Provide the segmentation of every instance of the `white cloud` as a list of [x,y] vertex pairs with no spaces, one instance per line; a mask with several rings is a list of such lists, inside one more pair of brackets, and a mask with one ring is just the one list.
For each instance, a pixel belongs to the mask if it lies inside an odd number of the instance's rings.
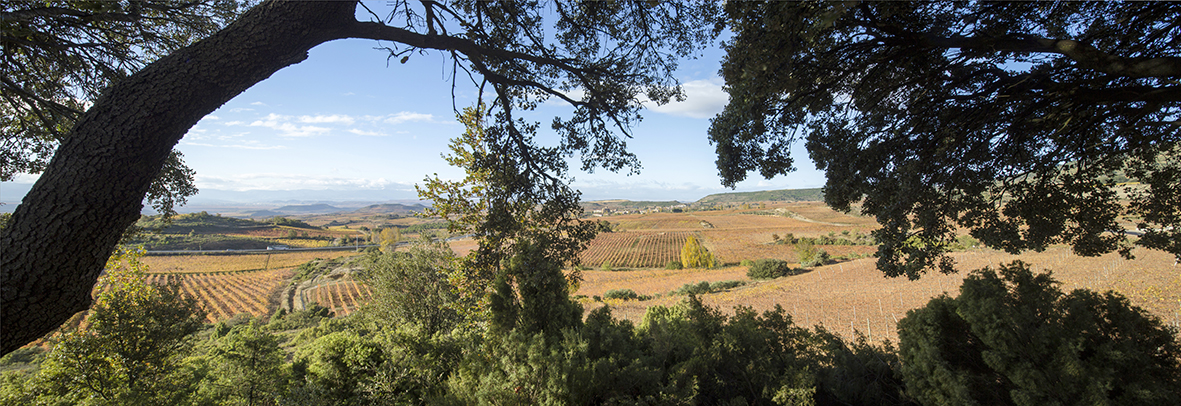
[[384,122],[390,124],[398,124],[410,121],[417,121],[434,122],[433,115],[421,113],[403,111],[385,117]]
[[[181,143],[185,145],[219,148],[248,149],[249,150],[262,150],[285,149],[288,147],[282,146],[273,146],[263,145],[255,141],[249,141],[237,144],[220,144],[200,143],[182,140]],[[224,140],[228,137],[218,137],[218,140]]]
[[313,126],[298,126],[287,121],[291,119],[291,116],[278,115],[273,113],[268,115],[261,120],[257,120],[249,124],[249,126],[270,128],[281,132],[280,136],[291,137],[305,137],[328,134],[332,131],[328,128]]
[[393,187],[400,187],[404,189],[407,185],[391,181],[384,178],[370,179],[278,173],[253,173],[222,177],[197,175],[196,180],[198,188],[239,191],[252,190],[348,190],[385,189]]
[[696,80],[681,84],[687,100],[681,102],[673,101],[662,106],[657,106],[651,102],[645,102],[649,109],[659,113],[700,119],[711,118],[720,113],[729,100],[727,94],[722,89],[722,81],[719,77],[709,80]]
[[231,126],[244,125],[245,123],[241,121],[238,121],[234,120],[236,121],[231,121],[224,123],[224,125],[229,126]]
[[371,136],[386,136],[387,134],[376,132],[360,130],[361,129],[351,129],[347,131],[356,135]]
[[217,120],[221,119],[217,116],[215,115],[208,115],[204,117],[204,119],[213,120]]
[[267,106],[267,104],[266,103],[255,101],[257,102],[253,102],[249,104],[251,105],[260,106]]
[[305,115],[298,118],[298,121],[304,123],[338,123],[351,125],[355,122],[354,118],[346,115],[332,114],[334,115],[323,115],[309,116]]
[[228,110],[228,112],[233,113],[249,111],[254,111],[254,109],[252,108],[235,108]]

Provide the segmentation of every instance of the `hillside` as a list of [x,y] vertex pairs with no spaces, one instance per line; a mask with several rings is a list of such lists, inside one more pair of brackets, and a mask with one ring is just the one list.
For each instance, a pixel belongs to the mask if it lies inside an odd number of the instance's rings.
[[604,200],[581,202],[580,204],[585,211],[591,211],[599,209],[609,209],[613,210],[628,209],[641,209],[651,207],[668,207],[684,204],[678,201],[633,201],[619,199],[621,200]]
[[743,203],[756,202],[779,201],[786,202],[823,201],[823,194],[821,188],[814,188],[810,189],[792,189],[746,192],[724,193],[708,195],[695,203]]
[[426,208],[426,207],[420,204],[407,205],[392,203],[390,204],[376,204],[364,207],[353,211],[353,213],[386,214],[410,214],[416,212],[420,212]]

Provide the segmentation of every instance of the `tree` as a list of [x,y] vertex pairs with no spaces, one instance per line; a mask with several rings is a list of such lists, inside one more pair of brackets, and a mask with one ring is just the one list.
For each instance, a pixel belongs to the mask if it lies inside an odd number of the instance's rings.
[[382,251],[392,251],[396,246],[401,238],[400,232],[397,227],[389,227],[382,229],[379,235],[379,239]]
[[368,257],[362,277],[374,293],[364,312],[382,325],[395,326],[410,324],[419,325],[428,335],[437,332],[450,330],[460,321],[456,311],[458,296],[447,279],[447,270],[456,259],[449,246],[444,243],[431,243],[423,241],[412,244],[407,252],[391,252],[375,253]]
[[[44,170],[57,146],[86,109],[109,86],[128,76],[158,58],[215,32],[244,11],[244,3],[234,0],[208,0],[185,2],[155,0],[139,1],[97,1],[55,0],[6,2],[0,14],[3,72],[0,76],[0,110],[5,112],[1,122],[5,139],[0,146],[0,180],[9,181],[19,174],[38,174]],[[181,154],[173,149],[149,190],[147,197],[157,211],[167,215],[175,214],[174,207],[184,204],[187,197],[196,193],[192,170],[185,166]]]
[[1098,293],[1081,289],[1063,295],[1049,273],[1034,275],[1025,264],[1019,261],[993,269],[976,270],[965,279],[957,299],[945,295],[932,299],[924,308],[912,310],[898,323],[903,376],[909,392],[924,404],[1005,404],[1028,405],[1065,404],[1174,404],[1181,400],[1181,345],[1174,330],[1115,292]]
[[195,299],[183,295],[176,285],[156,286],[145,283],[146,267],[139,261],[137,252],[121,252],[109,260],[96,303],[87,318],[88,327],[66,333],[48,356],[41,373],[59,395],[78,403],[123,404],[127,403],[148,404],[171,403],[185,398],[188,384],[175,376],[181,361],[187,352],[186,337],[200,328],[205,316]]
[[[0,352],[8,352],[48,332],[70,316],[89,305],[90,281],[95,280],[123,230],[137,220],[144,198],[178,140],[202,117],[279,69],[304,60],[310,47],[335,39],[360,38],[389,41],[389,58],[403,60],[432,49],[451,57],[456,79],[467,78],[482,91],[494,93],[489,103],[495,123],[485,135],[491,150],[516,166],[517,179],[537,187],[527,189],[538,198],[559,189],[567,155],[581,154],[584,169],[602,167],[614,171],[637,164],[623,140],[638,117],[641,96],[662,104],[681,94],[671,73],[677,57],[689,55],[708,38],[716,11],[713,3],[593,2],[544,6],[534,3],[458,2],[454,5],[424,0],[416,8],[404,1],[394,1],[391,15],[368,22],[356,21],[357,2],[304,2],[267,1],[255,6],[218,33],[164,56],[104,90],[63,139],[41,177],[0,234],[2,290]],[[554,96],[574,107],[572,117],[552,122],[562,141],[555,147],[540,147],[531,140],[537,124],[525,122],[514,115]],[[551,32],[542,16],[548,12],[556,19]],[[581,98],[568,96],[581,89]]]
[[227,334],[215,340],[209,354],[213,371],[210,377],[211,396],[219,400],[219,404],[240,405],[272,405],[283,391],[287,383],[288,373],[285,363],[285,353],[279,346],[278,338],[253,323],[246,323],[231,328]]
[[[857,204],[883,226],[873,234],[880,242],[878,267],[888,275],[916,278],[932,266],[951,273],[954,263],[944,254],[961,226],[986,245],[1015,253],[1065,242],[1082,256],[1117,251],[1129,256],[1131,245],[1118,217],[1125,214],[1147,232],[1135,244],[1181,254],[1181,154],[1178,147],[1181,106],[1181,50],[1177,19],[1181,4],[1170,2],[861,2],[802,2],[728,2],[725,9],[735,36],[725,45],[727,53],[722,70],[731,103],[711,122],[710,139],[717,147],[719,171],[725,185],[732,186],[755,170],[767,178],[792,171],[791,144],[803,141],[819,169],[826,170],[825,202],[845,212]],[[1141,185],[1126,191],[1129,204],[1114,187],[1122,175]]]
[[716,259],[698,240],[695,236],[689,236],[682,248],[681,255],[681,262],[684,268],[712,268],[718,265]]

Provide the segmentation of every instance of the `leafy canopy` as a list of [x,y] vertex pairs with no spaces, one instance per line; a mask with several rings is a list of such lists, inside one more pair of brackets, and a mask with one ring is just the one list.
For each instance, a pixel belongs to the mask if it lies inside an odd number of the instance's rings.
[[[1117,250],[1129,257],[1131,244],[1118,220],[1124,215],[1147,231],[1137,244],[1181,255],[1181,157],[1177,148],[1181,108],[1181,31],[1176,23],[1181,4],[1170,2],[805,2],[727,2],[725,8],[734,37],[728,41],[722,71],[731,102],[712,122],[709,138],[717,147],[719,172],[725,185],[732,186],[753,170],[768,178],[794,170],[789,146],[803,141],[819,169],[826,170],[825,201],[836,209],[851,210],[856,203],[883,226],[873,234],[880,243],[878,267],[888,275],[916,278],[931,267],[951,273],[954,263],[944,254],[961,226],[984,244],[1014,253],[1064,242],[1080,255],[1096,255]],[[1113,187],[1121,175],[1141,183],[1122,192]]]
[[[122,1],[69,0],[6,1],[0,14],[0,30],[3,40],[0,80],[3,141],[0,145],[0,181],[10,181],[20,174],[39,174],[44,170],[60,141],[67,137],[74,124],[106,88],[172,51],[182,48],[221,29],[245,9],[245,1],[227,0],[176,1],[172,0]],[[158,212],[172,215],[175,206],[184,204],[186,198],[196,193],[192,170],[185,165],[179,152],[174,150],[146,196]]]

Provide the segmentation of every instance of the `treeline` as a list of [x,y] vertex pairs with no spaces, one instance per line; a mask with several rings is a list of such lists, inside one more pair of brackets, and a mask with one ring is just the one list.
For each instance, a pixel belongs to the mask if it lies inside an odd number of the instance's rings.
[[323,308],[256,319],[243,316],[217,325],[193,324],[199,308],[166,288],[144,288],[124,271],[107,270],[111,289],[96,301],[87,329],[68,332],[48,354],[29,349],[5,358],[10,365],[17,356],[28,363],[0,378],[0,400],[7,405],[63,404],[326,405],[437,404],[591,405],[726,404],[912,405],[979,404],[1177,404],[1181,399],[1181,348],[1175,332],[1116,293],[1060,292],[1048,274],[1035,275],[1021,262],[973,272],[965,280],[957,297],[942,295],[899,321],[899,346],[845,340],[820,327],[799,327],[781,307],[761,314],[740,305],[731,316],[704,304],[690,288],[681,304],[650,307],[639,324],[614,318],[609,307],[597,309],[584,319],[582,306],[571,299],[560,265],[546,261],[529,245],[504,262],[505,275],[530,275],[514,288],[498,277],[484,312],[448,284],[452,253],[442,244],[417,244],[407,252],[368,253],[362,275],[375,294],[371,305],[350,317],[334,318]]

